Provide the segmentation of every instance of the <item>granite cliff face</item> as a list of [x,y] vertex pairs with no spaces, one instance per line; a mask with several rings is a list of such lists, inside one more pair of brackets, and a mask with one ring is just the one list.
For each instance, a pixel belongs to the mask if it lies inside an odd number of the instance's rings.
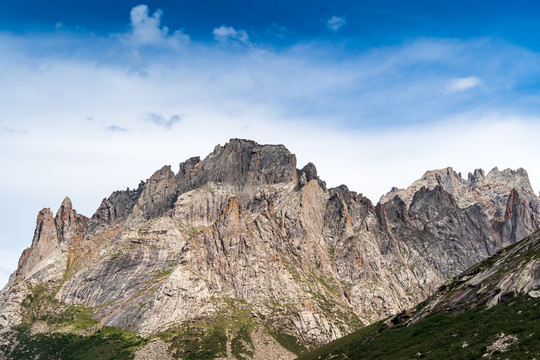
[[301,360],[350,359],[392,359],[396,358],[459,359],[532,359],[540,357],[540,335],[537,330],[540,322],[540,230],[524,239],[499,251],[493,255],[446,282],[429,298],[415,307],[401,312],[385,320],[361,329],[346,337],[330,343],[300,357]]
[[522,169],[515,171],[508,169],[501,171],[494,167],[486,176],[482,169],[478,169],[465,180],[450,168],[429,171],[405,190],[394,189],[380,199],[380,207],[384,222],[392,233],[416,250],[436,268],[446,278],[457,275],[477,262],[495,253],[500,249],[521,239],[539,228],[540,218],[540,199],[533,193],[526,171]]
[[540,298],[540,291],[536,291],[540,288],[540,232],[536,232],[521,241],[498,251],[495,255],[466,270],[458,276],[445,282],[425,303],[423,307],[408,321],[409,325],[415,323],[428,316],[441,312],[456,311],[454,310],[464,311],[484,304],[489,308],[509,299],[522,295],[527,295],[536,299]]
[[402,310],[424,299],[445,280],[537,228],[540,214],[539,200],[533,193],[524,170],[493,170],[486,175],[479,169],[464,180],[449,168],[430,172],[405,190],[392,190],[375,206],[367,199],[344,186],[328,189],[311,163],[298,171],[295,156],[281,145],[260,145],[252,141],[233,139],[224,146],[218,146],[204,160],[194,157],[181,164],[176,174],[166,165],[135,190],[117,191],[103,201],[94,215],[89,219],[76,213],[66,197],[55,218],[49,208],[39,212],[33,245],[22,254],[18,268],[0,294],[0,332],[8,333],[22,324],[33,326],[33,319],[48,316],[54,310],[43,308],[33,318],[27,315],[38,286],[46,286],[49,301],[61,307],[85,307],[100,324],[133,331],[145,337],[160,336],[177,356],[191,358],[183,338],[197,339],[205,343],[207,337],[217,335],[219,345],[210,357],[255,358],[268,350],[262,344],[274,344],[275,358],[290,358],[304,346],[312,347],[339,338],[361,326]]

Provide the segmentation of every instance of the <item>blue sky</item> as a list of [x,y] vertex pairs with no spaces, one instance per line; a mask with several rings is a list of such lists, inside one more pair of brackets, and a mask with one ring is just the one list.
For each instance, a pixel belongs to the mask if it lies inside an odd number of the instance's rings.
[[536,191],[540,190],[539,142],[540,124],[540,5],[531,1],[413,1],[348,2],[344,1],[146,1],[50,1],[0,0],[0,163],[4,175],[0,179],[0,284],[14,270],[19,253],[31,243],[37,212],[45,206],[55,211],[67,194],[79,212],[90,216],[111,191],[136,186],[164,164],[176,165],[190,156],[209,154],[215,145],[233,137],[250,138],[263,143],[283,143],[296,154],[300,167],[309,161],[316,163],[321,177],[332,187],[344,183],[375,201],[393,186],[405,187],[429,169],[452,166],[464,176],[476,168],[526,168]]
[[[375,46],[398,43],[406,39],[417,37],[451,37],[468,38],[496,36],[522,46],[538,47],[535,36],[540,30],[537,18],[539,6],[535,1],[404,1],[386,0],[374,2],[309,0],[299,1],[251,1],[194,0],[190,1],[149,1],[145,3],[152,9],[165,9],[164,22],[171,28],[183,28],[196,41],[210,41],[213,28],[224,23],[230,24],[256,34],[259,39],[276,44],[290,44],[296,41],[333,40],[325,31],[323,24],[333,16],[346,17],[348,26],[342,31],[359,46]],[[58,22],[87,31],[103,34],[127,31],[126,10],[140,4],[136,1],[49,1],[46,6],[35,0],[4,0],[0,5],[0,24],[2,30],[19,32],[52,31]],[[284,27],[287,35],[278,40],[272,38],[272,31]]]

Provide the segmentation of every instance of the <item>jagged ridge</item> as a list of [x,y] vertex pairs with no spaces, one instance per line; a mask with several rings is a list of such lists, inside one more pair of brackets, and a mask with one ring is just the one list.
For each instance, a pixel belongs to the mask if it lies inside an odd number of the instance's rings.
[[[23,254],[19,267],[0,294],[4,332],[21,321],[20,304],[36,284],[47,282],[54,291],[56,299],[70,305],[79,304],[93,308],[93,317],[105,324],[136,331],[146,336],[174,328],[173,334],[185,331],[185,325],[211,322],[219,316],[242,318],[248,329],[270,329],[272,333],[293,335],[300,343],[311,346],[335,339],[359,327],[410,306],[429,295],[443,281],[515,240],[522,233],[532,232],[538,225],[538,200],[531,191],[524,171],[505,171],[486,176],[479,170],[466,181],[449,169],[430,172],[406,190],[394,190],[375,206],[367,199],[343,186],[329,190],[318,177],[313,163],[297,171],[295,156],[281,145],[260,145],[252,141],[234,139],[224,146],[218,146],[203,160],[192,158],[181,164],[176,174],[166,165],[135,190],[117,191],[104,200],[90,220],[77,214],[66,203],[57,214],[57,219],[66,219],[53,224],[51,210],[40,213],[32,247]],[[228,342],[242,329],[229,328]],[[290,350],[294,346],[277,337]]]
[[495,255],[474,266],[442,285],[435,294],[414,309],[410,309],[322,347],[301,357],[300,360],[319,359],[377,359],[418,358],[437,359],[492,358],[503,353],[503,358],[534,358],[540,356],[540,335],[537,330],[540,323],[540,273],[540,232],[536,232],[517,243],[501,250]]

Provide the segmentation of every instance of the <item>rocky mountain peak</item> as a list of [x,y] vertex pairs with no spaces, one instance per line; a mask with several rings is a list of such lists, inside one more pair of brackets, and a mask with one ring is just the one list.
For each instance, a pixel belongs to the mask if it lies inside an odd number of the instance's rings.
[[68,248],[75,242],[81,239],[88,225],[88,218],[79,214],[74,210],[70,198],[66,197],[60,206],[54,219],[53,214],[50,208],[44,208],[38,214],[36,221],[36,227],[31,247],[24,251],[24,256],[21,257],[16,273],[17,277],[32,281],[54,281],[62,277],[66,264],[66,253]]
[[[220,325],[218,330],[194,334],[192,339],[205,339],[218,331],[223,351],[213,357],[223,358],[236,335],[249,344],[248,328],[287,334],[308,347],[327,342],[424,299],[445,280],[537,228],[540,220],[540,201],[527,191],[526,173],[522,170],[485,173],[478,169],[465,180],[451,168],[429,171],[406,189],[394,189],[375,206],[360,194],[351,191],[344,185],[329,190],[319,178],[315,165],[309,163],[300,170],[296,168],[296,157],[282,145],[262,145],[250,140],[233,139],[204,158],[192,157],[180,164],[176,174],[170,166],[164,166],[133,190],[116,191],[103,201],[90,220],[76,213],[69,198],[64,199],[55,217],[50,209],[43,209],[38,215],[33,244],[22,255],[17,271],[0,295],[0,309],[10,309],[0,327],[19,324],[25,311],[20,302],[39,284],[48,284],[56,302],[51,314],[60,314],[68,306],[87,306],[93,317],[102,324],[136,332],[142,336],[160,334],[172,337],[171,346],[179,357],[191,351],[182,345],[186,332]],[[216,325],[216,314],[228,321]]]
[[71,200],[67,195],[63,200],[58,210],[57,215],[57,216],[61,215],[63,218],[63,214],[66,213],[66,214],[72,211],[73,209],[72,202]]
[[[380,199],[380,213],[385,215],[384,219],[392,232],[404,235],[405,241],[422,253],[446,276],[455,275],[480,260],[495,253],[499,249],[515,242],[539,228],[540,220],[540,200],[533,192],[526,171],[522,169],[515,170],[507,169],[501,171],[494,167],[487,175],[482,169],[477,169],[465,180],[451,168],[447,168],[427,172],[406,189],[394,189]],[[432,238],[429,247],[411,239],[415,238]],[[455,251],[458,247],[463,247],[462,251]]]
[[485,171],[482,169],[475,169],[473,173],[468,172],[468,181],[467,179],[468,184],[472,186],[473,185],[484,180],[485,176]]
[[505,185],[508,188],[514,188],[520,192],[527,194],[529,196],[535,196],[535,194],[530,183],[527,171],[522,168],[518,168],[517,170],[508,169],[500,170],[496,167],[489,171],[485,178],[483,182],[487,184],[492,184],[496,185],[501,184]]
[[[290,153],[283,145],[262,145],[250,140],[232,139],[223,146],[219,145],[215,147],[213,152],[201,161],[199,157],[193,157],[180,164],[178,173],[174,174],[169,166],[165,166],[156,172],[143,184],[141,192],[134,205],[130,223],[136,223],[172,213],[175,203],[180,195],[208,184],[215,184],[237,190],[281,183],[296,183],[298,179],[295,155]],[[310,179],[316,177],[316,170],[314,164],[308,165],[305,169]]]
[[139,197],[133,209],[133,214],[145,220],[161,216],[170,211],[178,195],[178,188],[176,178],[176,176],[172,170],[170,165],[166,165],[157,171],[147,180]]
[[73,210],[72,203],[69,197],[65,197],[62,203],[57,212],[54,222],[56,227],[58,240],[63,241],[70,240],[72,233],[70,233],[72,223],[75,224],[77,216],[77,212]]
[[37,246],[39,242],[43,239],[49,238],[48,234],[54,226],[54,221],[53,214],[50,208],[44,208],[38,213],[36,221],[36,226],[32,242],[32,247]]
[[307,182],[308,182],[313,179],[317,179],[318,178],[317,174],[317,170],[314,164],[310,162],[302,168],[301,172],[305,174]]
[[415,193],[419,191],[423,188],[427,190],[431,190],[438,186],[441,186],[443,190],[453,195],[457,202],[475,202],[474,198],[469,193],[469,187],[466,181],[461,176],[461,174],[455,172],[451,166],[446,168],[427,171],[422,177],[414,182],[406,189],[400,189],[394,188],[388,193],[382,196],[380,200],[381,203],[386,203],[396,196],[400,197],[405,203],[409,207],[413,201]]
[[217,146],[211,154],[207,156],[204,160],[193,167],[192,176],[189,180],[190,184],[187,188],[193,188],[201,186],[209,182],[228,184],[237,187],[241,187],[248,184],[255,185],[274,184],[284,182],[296,182],[296,157],[292,154],[282,145],[262,145],[250,140],[232,139],[223,146]]
[[495,203],[506,202],[507,198],[512,190],[515,189],[527,199],[538,199],[532,189],[527,173],[524,169],[520,168],[516,170],[506,169],[501,171],[496,167],[486,174],[483,169],[477,169],[472,173],[468,173],[468,179],[464,180],[459,173],[457,173],[450,167],[442,169],[428,171],[419,179],[414,182],[406,189],[400,189],[394,188],[389,192],[381,197],[380,202],[385,203],[391,200],[394,196],[399,196],[406,204],[408,208],[411,204],[415,194],[423,187],[430,190],[440,185],[444,190],[452,195],[460,207],[465,208],[479,202],[488,202]]

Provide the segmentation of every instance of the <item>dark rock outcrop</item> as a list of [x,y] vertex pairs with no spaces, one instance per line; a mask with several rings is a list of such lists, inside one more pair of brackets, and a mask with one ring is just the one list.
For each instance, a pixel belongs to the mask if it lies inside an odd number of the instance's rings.
[[18,268],[0,295],[0,304],[5,309],[2,326],[7,328],[20,322],[23,309],[17,306],[37,283],[49,283],[55,290],[56,299],[65,304],[91,306],[95,318],[105,324],[136,331],[145,335],[159,333],[171,327],[212,318],[218,313],[235,314],[230,298],[241,303],[264,329],[290,334],[309,346],[321,344],[349,333],[363,323],[369,323],[409,307],[429,296],[444,280],[538,228],[540,201],[532,192],[525,171],[493,170],[486,175],[478,169],[465,181],[450,168],[428,172],[406,190],[393,189],[375,207],[370,200],[344,186],[328,189],[311,162],[298,171],[295,157],[283,145],[261,145],[252,141],[234,139],[223,146],[218,146],[204,160],[194,157],[180,164],[176,175],[168,165],[161,168],[135,190],[116,191],[103,201],[91,219],[78,215],[66,198],[55,218],[47,208],[39,214],[32,247],[23,253]]
[[398,237],[419,252],[447,278],[456,275],[481,260],[496,253],[501,248],[517,241],[539,228],[540,212],[540,201],[531,188],[527,174],[524,169],[499,171],[496,167],[486,175],[483,170],[478,169],[465,180],[450,168],[440,170],[430,171],[405,190],[394,189],[380,199],[380,213],[386,215],[382,219],[392,234]]
[[513,245],[500,250],[493,256],[474,266],[454,278],[447,281],[428,299],[424,305],[408,322],[413,324],[426,317],[439,312],[458,311],[464,311],[480,305],[486,305],[490,307],[508,299],[521,295],[531,293],[531,297],[535,297],[540,284],[540,234],[540,230]]

